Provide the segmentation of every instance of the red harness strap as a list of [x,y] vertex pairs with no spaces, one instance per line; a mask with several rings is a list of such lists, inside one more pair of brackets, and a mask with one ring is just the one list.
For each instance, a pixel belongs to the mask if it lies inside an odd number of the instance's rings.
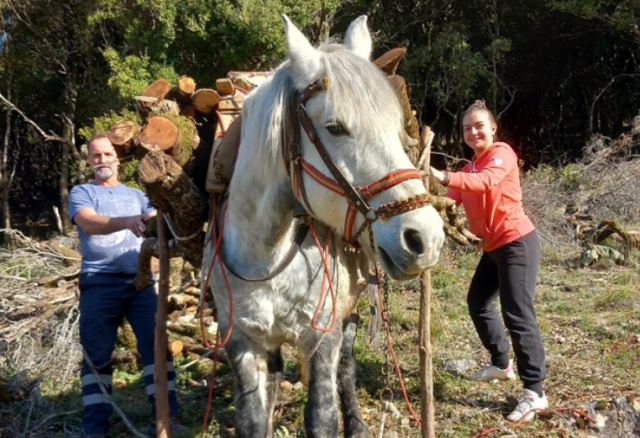
[[[401,169],[393,172],[369,184],[355,187],[365,200],[369,200],[377,194],[406,181],[415,179],[421,180],[421,173],[416,169]],[[300,159],[303,171],[319,184],[329,190],[343,197],[346,197],[345,193],[341,186],[333,179],[324,174],[303,158],[301,156]],[[344,236],[345,241],[350,241],[354,238],[353,228],[358,211],[350,202],[345,216],[344,231]],[[299,187],[301,183],[295,179],[295,192],[298,199],[300,192]]]

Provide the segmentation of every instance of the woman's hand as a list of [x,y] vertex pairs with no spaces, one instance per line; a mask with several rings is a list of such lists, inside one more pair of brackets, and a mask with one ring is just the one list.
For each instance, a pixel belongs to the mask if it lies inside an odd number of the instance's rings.
[[448,180],[449,180],[447,171],[441,171],[432,167],[430,167],[430,174],[443,185],[445,186],[448,184]]

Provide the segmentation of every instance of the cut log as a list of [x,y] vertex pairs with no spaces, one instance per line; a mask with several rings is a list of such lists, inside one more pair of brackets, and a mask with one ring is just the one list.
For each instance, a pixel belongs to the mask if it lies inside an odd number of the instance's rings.
[[233,95],[235,91],[235,89],[231,79],[225,78],[221,78],[216,80],[216,90],[220,96],[224,96]]
[[151,111],[156,114],[180,114],[180,108],[178,104],[175,100],[163,99],[154,104],[150,107]]
[[162,116],[155,116],[148,119],[146,124],[138,136],[138,141],[142,147],[150,151],[165,151],[170,149],[177,144],[180,138],[180,133],[177,125],[167,118]]
[[[142,96],[150,97],[156,99],[156,101],[160,101],[164,99],[171,89],[170,83],[165,79],[158,79],[152,83],[142,92]],[[150,106],[154,102],[150,102],[146,105]],[[145,104],[143,101],[143,105]]]
[[220,100],[220,96],[217,91],[210,89],[198,89],[192,96],[192,102],[195,109],[200,112],[204,114],[208,114],[212,112],[216,107]]
[[227,73],[227,77],[232,80],[234,86],[242,89],[248,92],[260,85],[272,75],[272,72],[238,71],[231,71]]
[[183,95],[190,96],[195,92],[196,86],[195,80],[189,76],[185,75],[181,75],[178,81],[178,89]]
[[182,352],[184,349],[184,345],[182,341],[178,340],[173,340],[175,341],[170,342],[168,346],[168,350],[171,354],[175,356]]
[[142,158],[139,164],[138,173],[140,180],[145,187],[153,204],[167,213],[170,223],[171,234],[175,242],[176,252],[180,254],[193,266],[200,266],[201,262],[203,246],[203,227],[207,214],[206,202],[193,182],[180,166],[169,156],[159,151],[151,151]]
[[113,125],[111,127],[108,134],[109,139],[114,146],[118,156],[123,156],[128,153],[133,145],[133,141],[140,131],[138,124],[132,121],[123,119],[117,122]]

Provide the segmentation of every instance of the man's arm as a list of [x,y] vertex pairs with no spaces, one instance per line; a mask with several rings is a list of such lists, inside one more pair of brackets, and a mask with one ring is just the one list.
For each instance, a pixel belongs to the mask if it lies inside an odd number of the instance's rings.
[[155,214],[155,213],[123,217],[111,217],[100,215],[92,208],[85,207],[78,210],[72,220],[87,234],[110,234],[121,230],[128,229],[137,237],[141,237],[146,229],[146,224]]

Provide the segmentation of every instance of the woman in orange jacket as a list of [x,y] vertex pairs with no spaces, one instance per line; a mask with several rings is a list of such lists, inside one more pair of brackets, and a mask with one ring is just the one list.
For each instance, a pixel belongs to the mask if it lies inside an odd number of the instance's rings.
[[517,155],[508,144],[495,141],[497,126],[494,116],[482,101],[476,101],[464,112],[462,125],[464,141],[475,152],[472,161],[459,172],[440,171],[431,167],[431,172],[448,190],[447,195],[464,206],[471,231],[482,240],[483,253],[472,279],[467,298],[469,311],[481,341],[491,356],[491,363],[474,374],[471,379],[484,381],[499,380],[514,380],[515,376],[509,356],[509,342],[495,304],[495,297],[500,296],[503,319],[512,340],[519,375],[524,385],[524,392],[517,405],[507,418],[511,421],[529,421],[537,411],[549,407],[543,387],[546,371],[545,353],[534,309],[535,288],[540,259],[540,242],[534,226],[523,210]]

